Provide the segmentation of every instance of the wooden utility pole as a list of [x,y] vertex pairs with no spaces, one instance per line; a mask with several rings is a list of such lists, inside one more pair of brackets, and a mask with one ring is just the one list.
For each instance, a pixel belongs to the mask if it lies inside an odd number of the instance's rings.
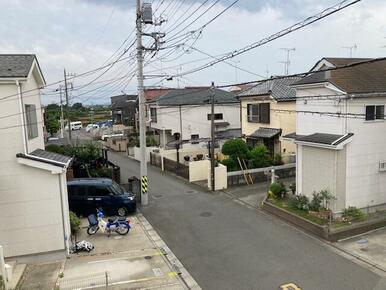
[[211,190],[215,192],[215,156],[214,158],[215,152],[215,133],[214,114],[215,92],[214,89],[214,82],[212,82],[211,87],[211,149],[211,176]]
[[67,103],[66,110],[67,118],[68,128],[68,132],[69,140],[71,141],[72,136],[71,135],[71,125],[70,121],[69,106],[68,89],[67,82],[67,78],[66,71],[64,68],[64,85],[65,89],[66,105]]

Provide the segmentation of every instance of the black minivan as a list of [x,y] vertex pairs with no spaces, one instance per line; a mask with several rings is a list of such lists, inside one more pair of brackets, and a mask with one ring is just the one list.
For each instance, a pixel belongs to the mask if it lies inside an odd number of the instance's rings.
[[136,202],[134,194],[126,191],[121,186],[111,179],[103,178],[81,178],[72,180],[67,183],[69,204],[70,210],[76,213],[76,214],[86,216],[90,214],[95,214],[97,208],[102,208],[105,215],[114,215],[125,216],[129,213],[136,212]]

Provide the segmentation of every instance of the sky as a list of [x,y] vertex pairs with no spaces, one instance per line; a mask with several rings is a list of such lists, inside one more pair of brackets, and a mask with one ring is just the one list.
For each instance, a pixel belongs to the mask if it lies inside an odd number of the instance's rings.
[[[187,31],[195,30],[226,8],[233,0],[205,1],[181,0],[152,0],[155,18],[168,20],[160,26],[146,26],[146,31],[166,32],[162,49],[156,54],[146,53],[145,86],[207,86],[213,81],[218,85],[250,81],[273,75],[283,75],[284,69],[285,51],[281,48],[296,48],[291,53],[289,73],[298,73],[307,71],[322,57],[348,57],[350,52],[346,47],[357,46],[352,52],[353,57],[382,57],[386,52],[386,6],[386,0],[364,0],[321,21],[232,59],[228,64],[222,63],[205,70],[168,81],[167,76],[185,72],[212,60],[208,55],[217,56],[240,48],[277,32],[339,2],[330,0],[315,1],[311,0],[241,0],[214,21],[204,28],[200,37],[185,37]],[[0,25],[0,53],[36,53],[47,83],[52,83],[63,79],[63,69],[78,75],[114,61],[134,40],[135,10],[135,0],[0,0],[1,5],[0,16],[4,25]],[[124,93],[131,94],[136,93],[135,60],[135,46],[132,46],[115,65],[107,71],[101,69],[91,75],[73,78],[72,102],[83,102],[88,104],[109,103],[111,96]],[[56,85],[45,88],[43,103],[59,102]],[[206,10],[209,10],[188,27],[182,29]],[[151,38],[144,36],[145,46],[151,44]],[[174,41],[170,40],[176,32],[179,38]],[[122,48],[118,49],[129,35],[129,39]]]

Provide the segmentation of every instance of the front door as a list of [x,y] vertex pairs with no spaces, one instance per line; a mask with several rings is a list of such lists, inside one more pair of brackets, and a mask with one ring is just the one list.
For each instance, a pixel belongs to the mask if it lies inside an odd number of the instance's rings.
[[107,206],[106,202],[107,200],[105,199],[109,199],[110,195],[110,192],[107,186],[99,185],[91,185],[93,186],[89,186],[87,200],[88,200],[89,208],[92,213],[95,213],[97,208],[101,208],[104,212],[104,214],[106,214],[105,210],[109,210],[105,207]]

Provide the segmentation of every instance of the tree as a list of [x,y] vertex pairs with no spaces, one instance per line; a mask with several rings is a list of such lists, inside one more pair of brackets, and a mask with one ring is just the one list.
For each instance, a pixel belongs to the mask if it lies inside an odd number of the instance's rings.
[[81,111],[84,110],[83,104],[78,102],[76,104],[75,102],[72,106],[72,109]]
[[269,154],[269,152],[265,146],[266,145],[261,144],[259,145],[258,145],[251,151],[252,161],[254,168],[258,168],[267,167],[272,165],[272,160]]
[[222,148],[222,153],[226,155],[227,155],[234,160],[237,160],[237,156],[241,159],[249,159],[250,155],[250,152],[247,145],[245,141],[241,139],[233,139],[231,140],[227,140],[224,144]]
[[60,128],[60,123],[58,119],[57,119],[53,116],[46,118],[46,128],[47,132],[51,134],[52,135],[56,133]]

